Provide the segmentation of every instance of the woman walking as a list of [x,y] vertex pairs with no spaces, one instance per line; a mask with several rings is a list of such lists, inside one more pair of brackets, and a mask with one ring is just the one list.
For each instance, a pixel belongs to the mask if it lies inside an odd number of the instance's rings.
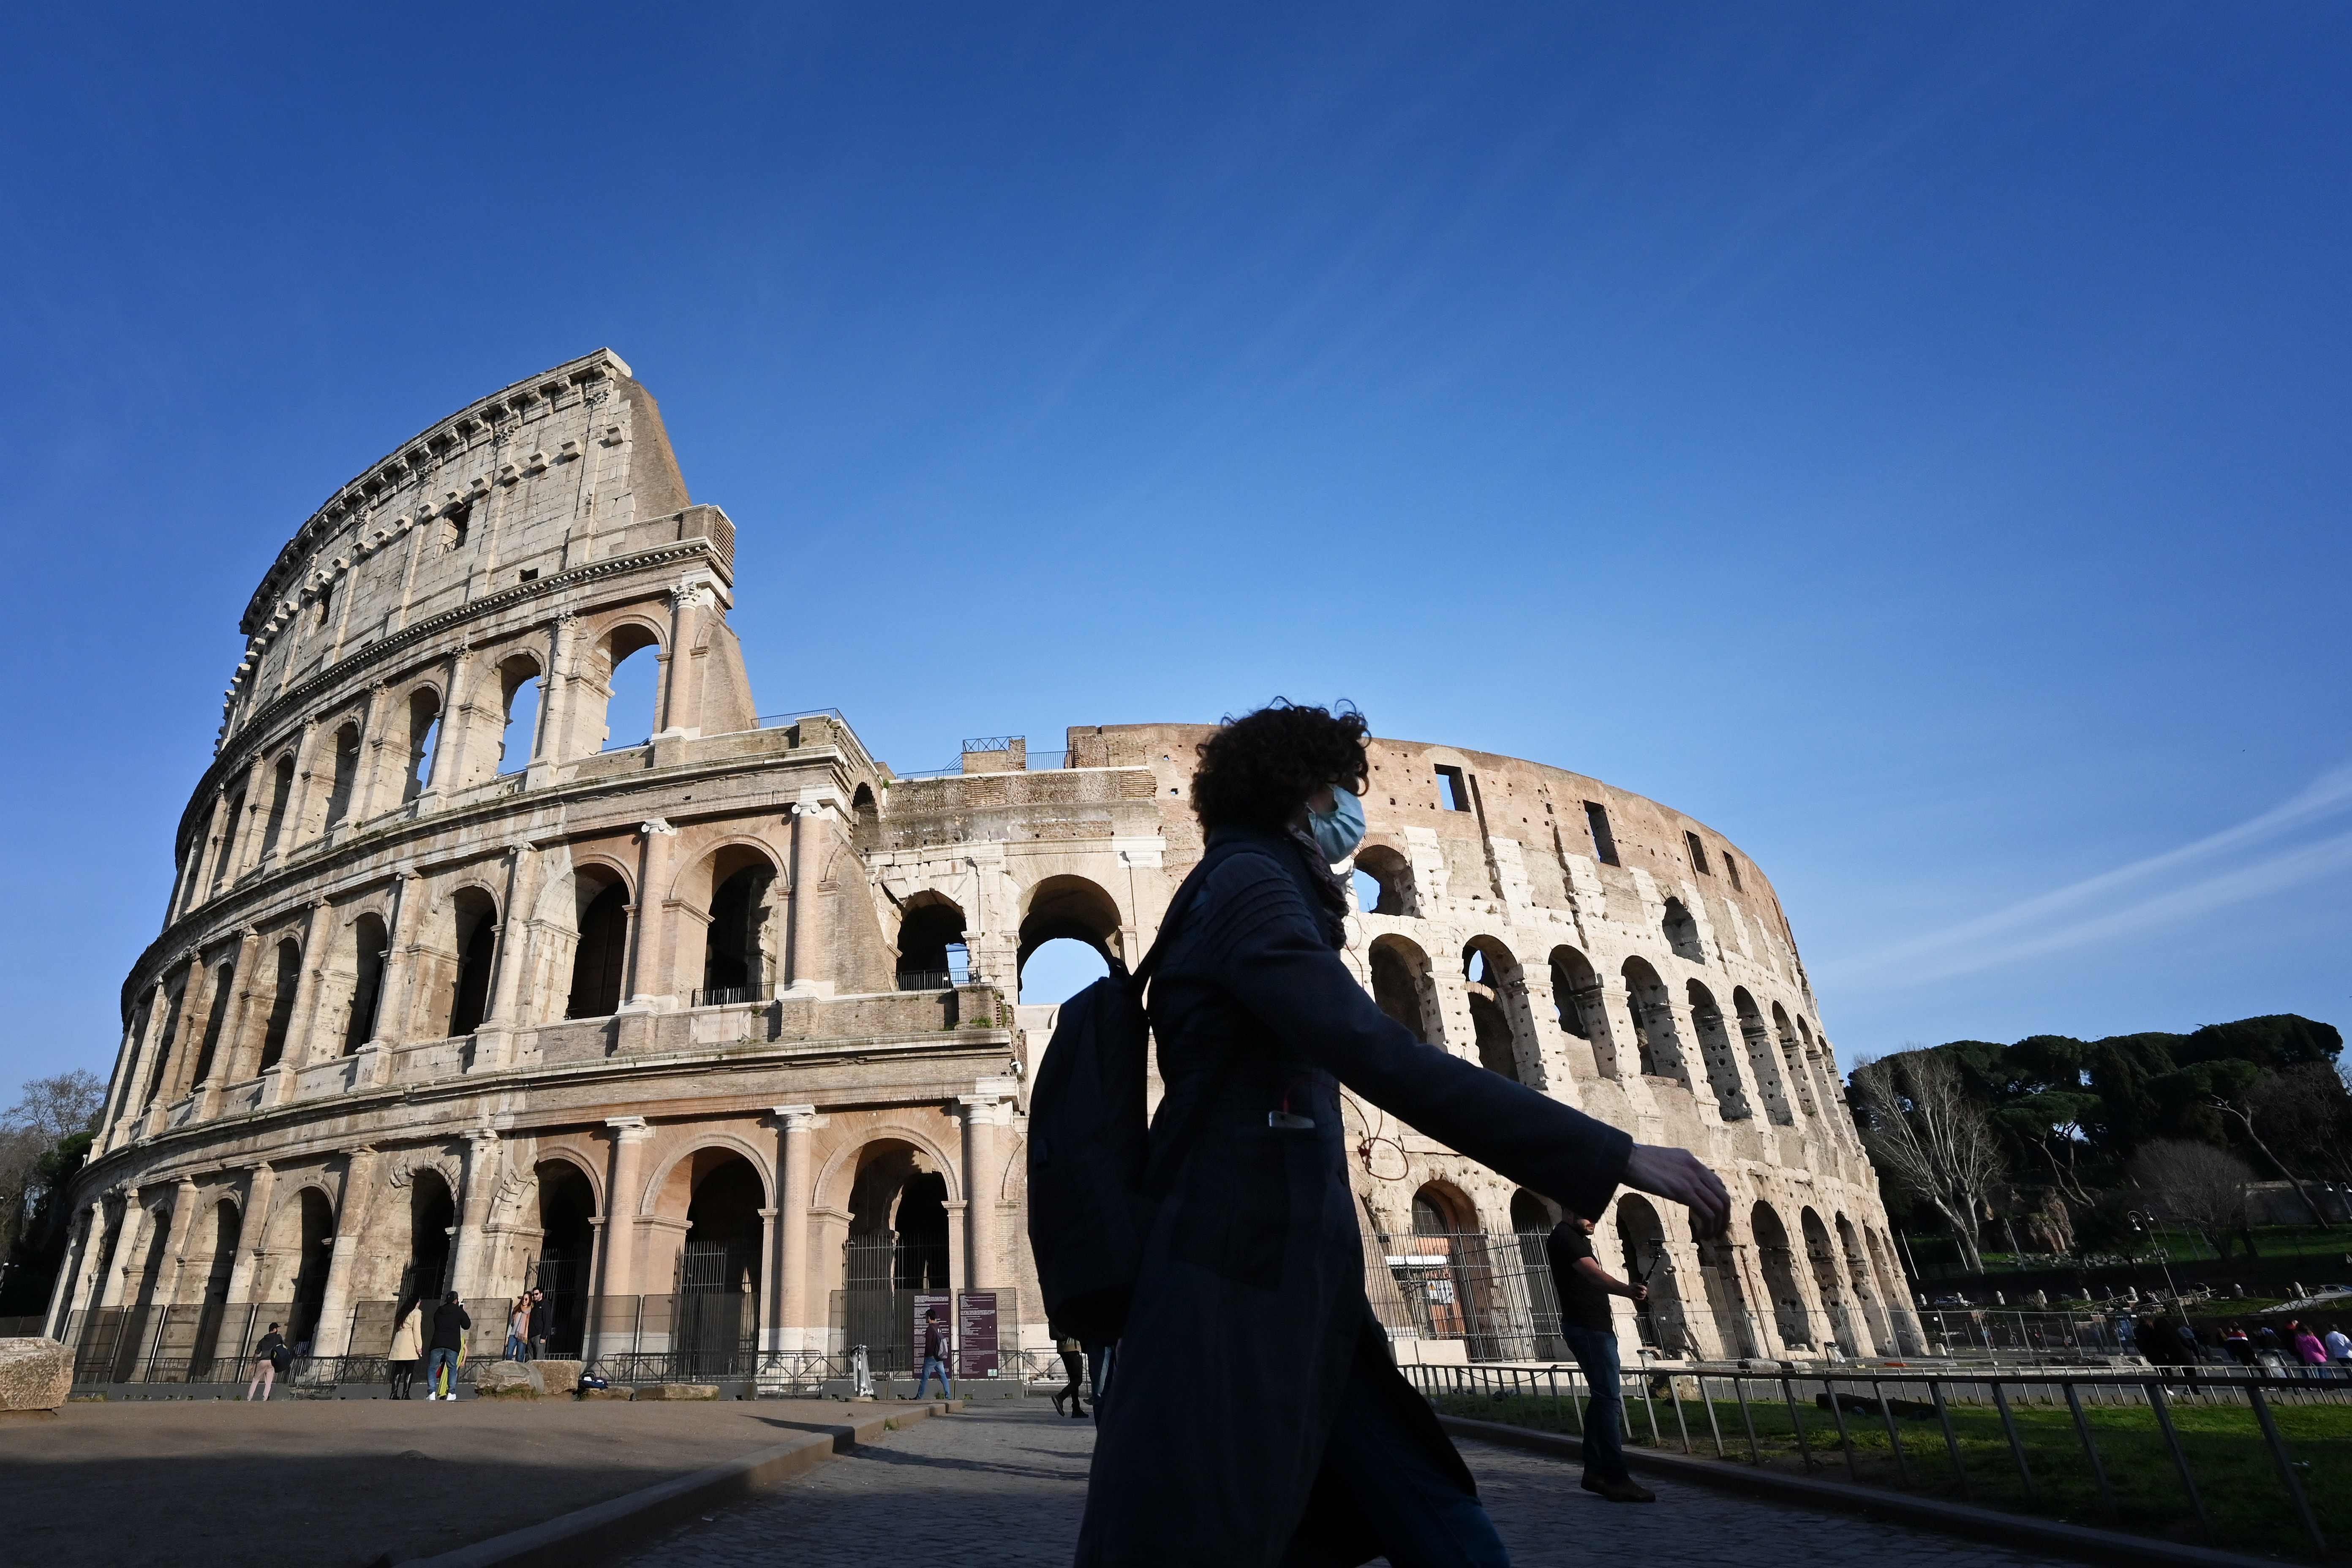
[[1118,1352],[1118,1397],[1097,1400],[1098,1436],[1077,1557],[1088,1568],[1159,1564],[1356,1564],[1384,1554],[1395,1568],[1487,1568],[1508,1561],[1465,1468],[1426,1403],[1398,1373],[1369,1304],[1338,1090],[1345,1088],[1448,1146],[1578,1213],[1601,1214],[1621,1184],[1689,1205],[1699,1234],[1719,1232],[1729,1212],[1724,1185],[1686,1151],[1633,1144],[1626,1134],[1496,1073],[1426,1045],[1381,1012],[1342,961],[1346,890],[1329,868],[1353,854],[1365,828],[1358,792],[1370,777],[1362,718],[1280,703],[1224,724],[1201,747],[1192,801],[1207,837],[1207,868],[1151,983],[1149,1007],[1166,1092],[1153,1121],[1150,1180],[1159,1203]]
[[[1067,1379],[1065,1387],[1052,1396],[1057,1415],[1083,1417],[1087,1414],[1083,1400],[1085,1379],[1085,1352],[1082,1342],[1049,1326],[1049,1331],[1055,1340]],[[1071,1407],[1066,1412],[1064,1408],[1066,1400]]]
[[422,1309],[421,1301],[413,1302],[395,1326],[387,1354],[392,1399],[404,1400],[413,1399],[413,1386],[424,1354]]

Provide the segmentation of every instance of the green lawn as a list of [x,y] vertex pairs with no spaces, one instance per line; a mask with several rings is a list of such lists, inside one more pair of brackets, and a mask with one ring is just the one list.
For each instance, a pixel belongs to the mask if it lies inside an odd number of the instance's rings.
[[[2021,1481],[1997,1410],[1986,1405],[1949,1407],[1967,1487],[1958,1481],[1936,1418],[1896,1418],[1908,1475],[1898,1470],[1882,1416],[1847,1412],[1845,1447],[1829,1410],[1799,1404],[1813,1473],[2082,1523],[2260,1553],[2315,1558],[2250,1409],[2179,1403],[2171,1406],[2184,1453],[2211,1522],[2204,1534],[2149,1408],[2085,1406],[2084,1413],[2112,1489],[2113,1507],[2104,1502],[2067,1409],[2012,1409],[2032,1487]],[[2273,1405],[2273,1414],[2335,1559],[2352,1556],[2352,1405]],[[1580,1427],[1570,1400],[1540,1396],[1440,1395],[1434,1403],[1447,1414],[1579,1435]],[[1804,1468],[1787,1405],[1751,1383],[1747,1411],[1763,1462],[1795,1473]],[[1675,1401],[1662,1396],[1627,1407],[1628,1443],[1650,1447],[1653,1412],[1666,1452],[1683,1452]],[[1739,1405],[1708,1387],[1726,1453],[1733,1462],[1748,1462],[1748,1437]],[[1706,1404],[1686,1396],[1679,1405],[1695,1455],[1712,1459],[1717,1450]]]

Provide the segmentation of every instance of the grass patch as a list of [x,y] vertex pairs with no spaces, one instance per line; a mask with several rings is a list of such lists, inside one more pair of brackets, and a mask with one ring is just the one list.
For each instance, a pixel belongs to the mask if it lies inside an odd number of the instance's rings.
[[[1717,1430],[1727,1462],[1749,1462],[1749,1423],[1765,1466],[1968,1502],[2010,1511],[2232,1550],[2315,1559],[2250,1407],[2173,1403],[2170,1408],[2185,1457],[2212,1526],[2210,1538],[2202,1532],[2151,1409],[2085,1405],[2084,1415],[2113,1493],[2113,1507],[2105,1504],[2068,1409],[2011,1407],[2032,1487],[2021,1479],[1998,1411],[1990,1405],[1951,1405],[1951,1422],[1966,1487],[1957,1479],[1941,1427],[1933,1416],[1895,1419],[1905,1461],[1898,1467],[1882,1416],[1847,1410],[1843,1445],[1831,1411],[1801,1401],[1797,1408],[1811,1462],[1808,1473],[1787,1404],[1751,1385],[1746,1413],[1733,1398],[1696,1399],[1685,1381],[1683,1399],[1631,1400],[1626,1412],[1627,1444],[1679,1454],[1685,1426],[1693,1455],[1713,1460]],[[2328,1562],[2352,1557],[2352,1405],[2274,1403],[2272,1410],[2331,1551]],[[1432,1402],[1445,1414],[1579,1436],[1582,1429],[1572,1399],[1537,1395],[1439,1394]],[[1661,1441],[1653,1444],[1649,1421],[1654,1411]],[[1907,1399],[1910,1391],[1889,1386],[1890,1396]]]

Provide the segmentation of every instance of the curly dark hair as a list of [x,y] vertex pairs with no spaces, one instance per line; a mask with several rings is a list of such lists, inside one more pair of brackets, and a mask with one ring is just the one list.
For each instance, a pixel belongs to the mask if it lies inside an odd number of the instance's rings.
[[1343,701],[1336,710],[1293,704],[1279,697],[1265,708],[1223,721],[1215,733],[1198,746],[1199,762],[1192,782],[1192,807],[1206,830],[1232,825],[1280,830],[1289,823],[1307,796],[1325,784],[1337,782],[1361,795],[1368,782],[1367,724],[1360,713]]

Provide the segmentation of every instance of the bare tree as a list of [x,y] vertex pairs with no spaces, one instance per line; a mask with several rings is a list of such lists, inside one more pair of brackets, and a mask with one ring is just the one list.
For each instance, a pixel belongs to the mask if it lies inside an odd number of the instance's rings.
[[2245,1224],[2245,1189],[2255,1174],[2240,1156],[2211,1144],[2189,1140],[2155,1140],[2144,1145],[2130,1162],[2133,1178],[2149,1195],[2162,1218],[2189,1226],[2204,1237],[2219,1255],[2226,1256],[2228,1237]]
[[1992,1191],[2006,1174],[1998,1138],[1988,1116],[1968,1098],[1958,1067],[1939,1052],[1912,1050],[1858,1068],[1851,1075],[1865,1112],[1863,1135],[1876,1164],[1906,1190],[1936,1209],[1951,1231],[1967,1270],[1980,1273],[1979,1226]]
[[2308,1212],[2322,1228],[2331,1228],[2331,1221],[2318,1199],[2284,1156],[2292,1155],[2308,1170],[2308,1162],[2327,1152],[2340,1156],[2344,1131],[2344,1100],[2332,1068],[2317,1063],[2306,1063],[2281,1071],[2264,1070],[2236,1097],[2213,1096],[2213,1107],[2240,1123],[2248,1140],[2294,1187]]
[[0,1259],[4,1259],[26,1222],[42,1159],[68,1138],[94,1130],[102,1105],[104,1084],[89,1071],[76,1071],[27,1082],[16,1104],[0,1114]]

